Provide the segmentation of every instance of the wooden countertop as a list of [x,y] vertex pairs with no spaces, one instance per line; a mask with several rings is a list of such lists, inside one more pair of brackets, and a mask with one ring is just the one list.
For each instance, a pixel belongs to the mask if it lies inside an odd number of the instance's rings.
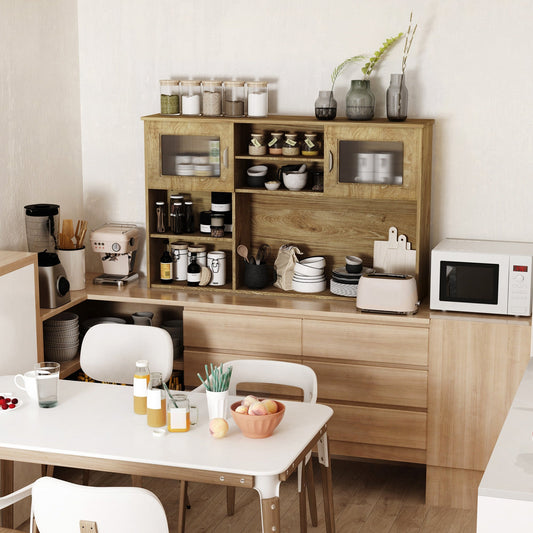
[[147,288],[145,278],[120,287],[108,285],[95,285],[92,281],[96,274],[88,274],[85,290],[71,292],[71,302],[57,309],[41,309],[41,320],[45,320],[86,300],[149,304],[168,306],[178,306],[185,309],[208,310],[212,312],[226,312],[230,310],[245,314],[254,314],[261,313],[282,316],[342,321],[353,321],[384,324],[401,324],[416,327],[429,327],[429,309],[424,302],[417,314],[411,315],[397,315],[362,313],[355,308],[355,300],[349,297],[345,300],[304,297],[294,297],[253,294],[237,294],[227,291],[223,292],[199,290]]

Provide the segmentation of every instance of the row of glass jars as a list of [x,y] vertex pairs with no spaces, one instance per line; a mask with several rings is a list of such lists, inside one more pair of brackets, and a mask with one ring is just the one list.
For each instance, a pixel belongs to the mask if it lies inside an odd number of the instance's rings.
[[252,133],[248,149],[249,155],[257,156],[268,155],[298,156],[301,155],[311,157],[318,156],[320,152],[321,144],[316,133],[310,132],[304,133],[304,137],[302,141],[297,133],[272,132],[268,141],[263,133]]
[[256,117],[266,117],[268,113],[268,83],[263,81],[218,81],[210,80],[206,81],[186,80],[160,80],[161,114],[172,114],[239,117],[245,116]]

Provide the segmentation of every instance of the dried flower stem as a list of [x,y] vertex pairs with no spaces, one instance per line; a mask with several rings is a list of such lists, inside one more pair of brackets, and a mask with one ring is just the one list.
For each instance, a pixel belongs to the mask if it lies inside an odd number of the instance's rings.
[[409,25],[408,29],[405,35],[405,39],[404,46],[402,61],[402,78],[405,71],[407,58],[410,50],[415,33],[417,28],[417,23],[414,27],[411,34],[412,24],[412,11],[410,15]]

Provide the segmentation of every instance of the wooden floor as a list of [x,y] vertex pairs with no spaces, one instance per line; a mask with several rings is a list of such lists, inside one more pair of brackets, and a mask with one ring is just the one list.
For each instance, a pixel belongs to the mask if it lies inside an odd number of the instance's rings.
[[[476,516],[474,511],[427,507],[424,503],[425,471],[424,467],[367,463],[363,462],[332,460],[332,468],[336,529],[340,533],[476,533]],[[192,507],[187,513],[187,533],[255,533],[261,531],[258,494],[253,490],[237,489],[235,514],[231,517],[226,517],[225,488],[216,486],[190,483],[189,494]],[[176,532],[178,491],[178,482],[144,477],[143,486],[157,494],[166,509],[171,533]],[[299,521],[296,480],[294,475],[286,483],[281,484],[281,530],[287,533],[299,532]],[[129,476],[91,472],[90,485],[127,485],[131,483]],[[308,533],[325,533],[319,468],[315,468],[319,521],[318,527],[314,528],[309,524]],[[81,472],[57,467],[56,477],[81,484]]]

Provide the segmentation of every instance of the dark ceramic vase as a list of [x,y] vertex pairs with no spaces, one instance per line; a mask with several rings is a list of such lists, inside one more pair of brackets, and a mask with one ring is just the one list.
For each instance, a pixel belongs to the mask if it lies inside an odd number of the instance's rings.
[[246,287],[253,290],[262,289],[269,285],[272,281],[272,271],[270,265],[265,264],[245,263],[244,279],[244,283]]

